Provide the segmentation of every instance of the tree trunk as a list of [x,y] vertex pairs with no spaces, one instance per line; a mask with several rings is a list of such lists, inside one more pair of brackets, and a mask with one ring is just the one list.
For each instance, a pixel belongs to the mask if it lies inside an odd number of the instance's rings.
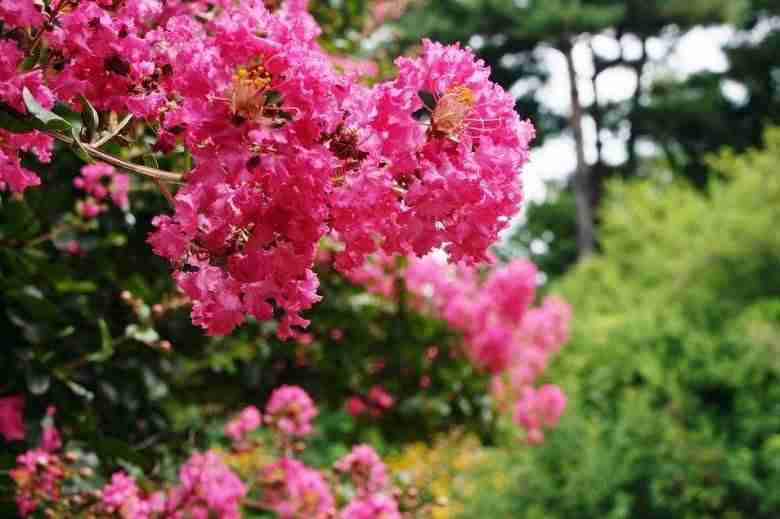
[[581,103],[573,54],[573,46],[569,41],[560,48],[566,60],[570,86],[571,117],[570,122],[574,136],[576,155],[576,170],[574,176],[574,185],[577,227],[577,240],[579,257],[583,258],[591,254],[594,250],[595,245],[591,182],[590,175],[590,169],[586,161],[585,154],[582,122],[583,116],[583,108]]
[[594,99],[590,110],[590,114],[594,122],[596,135],[596,158],[595,163],[590,166],[589,176],[590,186],[592,190],[591,195],[591,207],[595,217],[595,210],[599,207],[603,192],[603,185],[609,172],[606,164],[603,159],[603,150],[604,144],[602,138],[601,131],[603,126],[604,112],[600,103],[598,84],[598,79],[602,72],[609,69],[605,62],[598,59],[591,43],[589,46],[590,50],[593,67],[593,72],[590,78],[591,85],[594,93]]
[[626,165],[626,172],[627,176],[632,176],[636,174],[638,169],[638,160],[636,148],[636,143],[638,139],[639,133],[638,123],[641,98],[643,94],[642,82],[644,73],[645,65],[647,61],[646,43],[646,39],[641,38],[642,48],[642,54],[638,60],[630,65],[633,69],[636,76],[637,84],[636,89],[631,99],[631,109],[629,117],[630,133],[626,144],[627,148],[628,158]]

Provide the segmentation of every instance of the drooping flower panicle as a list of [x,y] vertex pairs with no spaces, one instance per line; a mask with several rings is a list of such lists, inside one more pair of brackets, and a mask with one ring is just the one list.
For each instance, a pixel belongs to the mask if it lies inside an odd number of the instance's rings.
[[[300,314],[318,301],[318,279],[312,270],[319,240],[328,234],[343,244],[335,263],[344,272],[359,267],[371,252],[423,255],[441,246],[457,261],[478,262],[519,207],[522,197],[519,175],[534,129],[516,115],[513,97],[489,80],[489,69],[467,49],[424,41],[420,57],[397,59],[398,78],[369,87],[360,84],[358,74],[342,73],[314,40],[321,31],[301,0],[192,2],[182,0],[130,2],[78,2],[43,11],[39,2],[25,0],[12,7],[0,2],[0,17],[7,26],[32,30],[49,51],[35,69],[23,70],[25,44],[4,40],[0,49],[0,101],[20,112],[26,111],[21,92],[26,87],[44,109],[59,103],[77,111],[86,111],[85,98],[99,111],[129,114],[150,124],[157,136],[152,148],[166,152],[182,145],[195,163],[175,197],[173,214],[157,216],[149,241],[156,253],[172,262],[176,284],[193,301],[192,320],[213,335],[227,334],[248,316],[261,320],[279,318],[278,336],[287,339],[309,323]],[[0,130],[0,187],[19,193],[41,182],[35,173],[21,166],[18,153],[31,150],[43,161],[49,160],[52,138],[41,133],[12,134]],[[76,184],[91,196],[78,207],[85,219],[97,216],[107,195],[120,207],[127,207],[127,178],[103,164],[85,167]],[[423,97],[430,96],[436,106],[426,106]]]

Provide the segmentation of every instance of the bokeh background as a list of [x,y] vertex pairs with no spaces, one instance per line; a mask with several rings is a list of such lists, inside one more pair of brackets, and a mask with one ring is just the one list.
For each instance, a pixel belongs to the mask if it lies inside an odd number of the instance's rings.
[[[396,476],[419,490],[427,518],[780,518],[780,128],[780,24],[778,0],[405,0],[313,0],[310,7],[325,29],[320,43],[349,67],[363,67],[367,83],[393,74],[393,57],[416,51],[421,36],[469,46],[492,67],[492,78],[516,96],[518,113],[533,120],[538,130],[531,162],[522,175],[528,201],[495,250],[501,261],[525,256],[540,266],[539,297],[558,293],[573,306],[572,337],[549,367],[545,379],[562,385],[570,401],[559,425],[540,446],[522,443],[513,425],[497,415],[484,378],[460,358],[445,354],[460,338],[436,318],[365,292],[324,265],[320,267],[324,301],[309,313],[312,329],[296,343],[279,343],[270,323],[252,323],[226,338],[207,338],[190,324],[187,304],[173,292],[167,265],[145,243],[153,216],[167,210],[154,185],[135,180],[128,213],[116,209],[84,227],[71,219],[77,195],[71,186],[81,162],[65,153],[49,166],[30,164],[40,172],[44,187],[26,192],[24,200],[3,196],[0,214],[0,391],[27,388],[27,421],[33,425],[53,403],[64,435],[99,453],[107,468],[128,467],[156,474],[172,473],[185,453],[219,443],[224,419],[247,404],[262,405],[272,388],[285,383],[305,386],[321,407],[316,436],[305,460],[313,464],[331,463],[356,442],[369,441],[385,455]],[[393,396],[393,408],[354,417],[343,407],[349,396],[366,395],[377,385]],[[0,517],[14,517],[10,483],[5,472],[0,473]],[[0,468],[8,469],[23,446],[2,444]],[[85,254],[65,253],[74,240]],[[176,156],[162,159],[161,167],[175,167]]]

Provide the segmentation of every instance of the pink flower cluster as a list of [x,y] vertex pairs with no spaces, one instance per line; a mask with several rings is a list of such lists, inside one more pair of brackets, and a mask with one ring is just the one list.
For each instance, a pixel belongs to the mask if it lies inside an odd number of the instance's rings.
[[216,453],[210,451],[202,454],[196,453],[180,468],[179,475],[180,485],[169,492],[167,504],[168,509],[185,510],[189,513],[181,512],[172,516],[177,518],[194,517],[208,517],[212,515],[225,519],[240,518],[239,510],[241,501],[246,493],[246,488],[244,484],[222,461]]
[[[16,134],[0,129],[0,190],[9,190],[15,193],[22,193],[27,187],[40,185],[40,179],[34,172],[21,166],[19,152],[32,152],[40,162],[47,162],[51,160],[52,139],[37,131]],[[51,90],[44,83],[44,77],[41,70],[24,71],[20,70],[25,55],[13,40],[0,40],[0,102],[4,103],[14,110],[24,113],[26,109],[22,97],[22,90],[27,87],[39,103],[46,108],[51,108],[55,100]],[[18,2],[0,1],[0,19],[11,26],[22,25],[35,25],[40,18],[40,13],[35,18],[36,9],[30,0],[23,0],[17,8]]]
[[224,430],[225,434],[235,442],[242,440],[246,434],[258,428],[262,424],[261,412],[254,406],[248,406],[239,413],[240,414],[227,423]]
[[62,463],[58,456],[41,448],[37,448],[28,451],[17,457],[17,466],[9,472],[16,485],[16,503],[20,514],[25,517],[37,509],[41,501],[58,501],[60,494],[60,481],[64,474]]
[[266,508],[277,513],[280,519],[296,519],[300,518],[325,519],[332,517],[335,509],[335,503],[330,488],[322,474],[318,471],[308,467],[296,460],[288,458],[283,458],[264,468],[261,475],[261,483],[263,490],[263,503]]
[[376,23],[380,24],[393,19],[399,18],[406,8],[416,0],[375,0],[371,9],[373,17]]
[[134,479],[123,472],[118,472],[113,474],[110,481],[100,492],[100,505],[102,510],[110,514],[115,514],[124,519],[148,519],[155,516],[154,514],[160,515],[166,511],[166,504],[164,492],[156,492],[146,497],[139,488]]
[[[264,468],[260,477],[263,494],[263,506],[277,513],[280,519],[294,519],[303,518],[322,519],[336,516],[335,500],[330,487],[321,473],[291,458],[283,458]],[[401,517],[394,499],[383,492],[387,490],[388,482],[387,469],[375,451],[369,446],[361,445],[353,448],[352,452],[337,462],[335,466],[336,471],[348,475],[355,490],[354,498],[348,503],[338,516],[347,519],[377,518],[394,519]]]
[[515,409],[515,421],[526,429],[528,442],[533,444],[542,442],[544,438],[542,427],[553,428],[558,422],[566,404],[566,397],[558,387],[553,385],[544,385],[537,389],[529,386],[524,387]]
[[[257,0],[102,2],[53,3],[44,13],[38,1],[0,2],[0,16],[9,26],[32,30],[50,51],[32,72],[21,71],[22,52],[15,42],[4,40],[0,60],[0,100],[22,112],[21,90],[25,85],[45,108],[59,102],[82,111],[82,95],[99,110],[134,115],[158,129],[155,149],[168,152],[181,144],[192,157],[195,165],[176,195],[173,215],[156,217],[149,241],[155,252],[171,261],[177,286],[193,300],[192,320],[213,335],[227,334],[248,315],[263,321],[280,314],[279,337],[287,338],[309,323],[299,314],[318,301],[318,280],[312,269],[319,240],[329,234],[344,245],[335,262],[345,272],[363,264],[366,255],[377,252],[424,255],[435,247],[444,247],[455,260],[479,261],[521,203],[520,170],[535,130],[515,114],[513,97],[488,80],[490,70],[467,49],[424,41],[420,58],[397,60],[399,78],[370,87],[362,86],[356,73],[340,74],[315,40],[321,30],[306,11],[306,0],[265,1]],[[52,140],[37,133],[14,135],[0,133],[0,183],[18,193],[40,180],[19,165],[18,150],[30,149],[46,161]],[[111,194],[118,206],[126,205],[119,184]],[[86,176],[83,187],[98,199],[100,189],[91,190]],[[424,106],[422,93],[435,99],[435,106]],[[125,182],[113,174],[114,183]]]
[[[55,411],[51,406],[42,422],[43,437],[39,446],[18,457],[18,466],[9,473],[15,482],[18,511],[25,516],[56,504],[62,511],[74,506],[90,517],[118,517],[124,519],[180,519],[218,517],[225,519],[237,519],[245,506],[274,512],[282,519],[326,519],[340,517],[347,519],[375,518],[400,519],[386,467],[376,452],[368,445],[359,445],[335,464],[332,471],[321,471],[307,466],[293,457],[295,451],[282,443],[279,458],[249,475],[251,484],[245,483],[230,469],[221,455],[215,451],[196,452],[178,469],[178,482],[153,488],[151,481],[138,482],[124,471],[115,472],[102,488],[74,493],[62,489],[73,486],[73,478],[78,478],[80,487],[96,474],[91,466],[81,463],[88,458],[73,450],[61,456],[57,452],[63,444],[53,422]],[[278,429],[284,434],[294,436],[302,431],[309,431],[316,410],[304,390],[291,386],[284,386],[272,395],[267,416],[287,416],[297,408],[304,415],[290,419],[294,427]],[[226,435],[240,440],[246,432],[260,426],[260,412],[250,405],[226,426]],[[349,485],[339,482],[339,475],[347,476]],[[347,505],[339,511],[336,496]]]
[[[46,416],[42,422],[42,435],[39,445],[17,457],[17,465],[9,472],[16,485],[16,501],[19,512],[22,516],[28,515],[37,509],[41,501],[57,501],[60,496],[60,483],[65,474],[64,464],[56,452],[60,449],[62,444],[59,432],[54,425],[53,421],[56,410],[53,406],[49,406]],[[18,399],[9,404],[14,407],[13,412],[21,413],[22,397],[11,397],[3,400]],[[21,432],[21,440],[24,436],[24,429],[16,429],[17,433]],[[20,417],[14,416],[11,421],[16,422]],[[12,423],[15,427],[20,424]]]
[[312,433],[312,420],[317,416],[317,410],[312,400],[304,390],[296,386],[281,386],[273,391],[266,406],[265,421],[270,427],[278,431],[285,437],[305,437]]
[[[472,266],[463,264],[449,265],[432,256],[420,259],[408,258],[406,267],[399,272],[395,258],[380,254],[371,258],[364,267],[353,272],[349,277],[353,282],[366,285],[367,289],[380,295],[394,297],[396,279],[400,275],[414,298],[412,303],[422,310],[432,310],[451,327],[462,334],[465,352],[470,361],[478,368],[492,375],[491,387],[500,404],[515,401],[519,409],[515,414],[515,421],[528,431],[529,437],[540,438],[541,428],[555,425],[565,405],[565,398],[557,387],[547,386],[538,392],[532,388],[546,368],[549,359],[568,340],[571,309],[563,300],[554,296],[546,297],[540,306],[531,307],[535,297],[537,272],[532,264],[523,260],[516,260],[506,265],[493,268],[484,273]],[[365,412],[363,402],[351,398],[347,403],[347,410],[354,415]],[[545,416],[541,420],[528,419],[529,416]]]
[[365,413],[369,413],[372,417],[377,417],[386,411],[392,408],[395,403],[395,398],[381,386],[375,384],[369,391],[367,395],[363,396],[357,395],[349,397],[345,404],[346,411],[351,415],[356,417]]
[[469,267],[451,267],[443,265],[432,258],[411,261],[404,274],[408,289],[420,298],[420,303],[432,306],[450,326],[463,333],[466,353],[475,365],[493,375],[492,387],[499,400],[517,400],[515,421],[527,431],[529,441],[538,443],[543,438],[541,427],[554,427],[565,406],[565,397],[557,386],[545,386],[537,391],[532,386],[546,368],[550,356],[558,351],[568,338],[571,313],[570,306],[555,296],[546,297],[541,306],[531,308],[535,294],[537,271],[532,264],[523,260],[516,260],[504,266],[491,269],[483,280],[477,271]]
[[79,211],[85,218],[90,219],[105,211],[106,207],[99,203],[107,198],[111,199],[115,205],[122,209],[127,209],[129,205],[128,192],[130,185],[130,180],[128,175],[117,172],[114,167],[104,163],[89,164],[81,168],[81,175],[75,178],[73,182],[75,187],[84,191],[90,196],[86,199],[80,202]]
[[40,443],[40,448],[48,452],[53,452],[59,450],[62,446],[61,434],[54,424],[54,417],[56,413],[56,408],[53,406],[49,406],[45,417],[42,421],[42,431]]
[[165,491],[158,491],[148,494],[139,489],[134,479],[123,472],[113,474],[111,480],[100,492],[100,507],[102,511],[117,515],[123,519],[144,519],[167,518],[176,519],[216,517],[227,519],[239,519],[241,502],[247,491],[244,484],[222,461],[216,453],[209,451],[204,453],[194,453],[179,470],[179,484]]
[[353,447],[352,452],[339,460],[335,465],[336,470],[349,475],[354,486],[359,496],[364,496],[378,493],[382,491],[386,488],[388,481],[387,470],[381,459],[373,448],[364,444]]
[[348,504],[339,517],[342,519],[401,519],[402,517],[398,509],[396,501],[390,497],[382,494],[376,494],[363,498],[355,499]]
[[0,398],[0,433],[6,442],[18,440],[23,440],[25,436],[25,429],[23,417],[24,405],[25,404],[23,395],[19,394],[6,397]]

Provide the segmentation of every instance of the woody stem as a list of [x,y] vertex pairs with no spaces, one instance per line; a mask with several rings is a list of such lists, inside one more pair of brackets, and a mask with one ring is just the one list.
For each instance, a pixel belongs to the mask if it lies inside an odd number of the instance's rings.
[[[182,180],[183,174],[166,171],[131,163],[97,149],[95,146],[87,143],[80,143],[80,148],[93,157],[115,166],[131,172],[162,181],[177,182]],[[77,144],[73,138],[54,132],[46,132],[47,134],[65,144],[72,145]]]

